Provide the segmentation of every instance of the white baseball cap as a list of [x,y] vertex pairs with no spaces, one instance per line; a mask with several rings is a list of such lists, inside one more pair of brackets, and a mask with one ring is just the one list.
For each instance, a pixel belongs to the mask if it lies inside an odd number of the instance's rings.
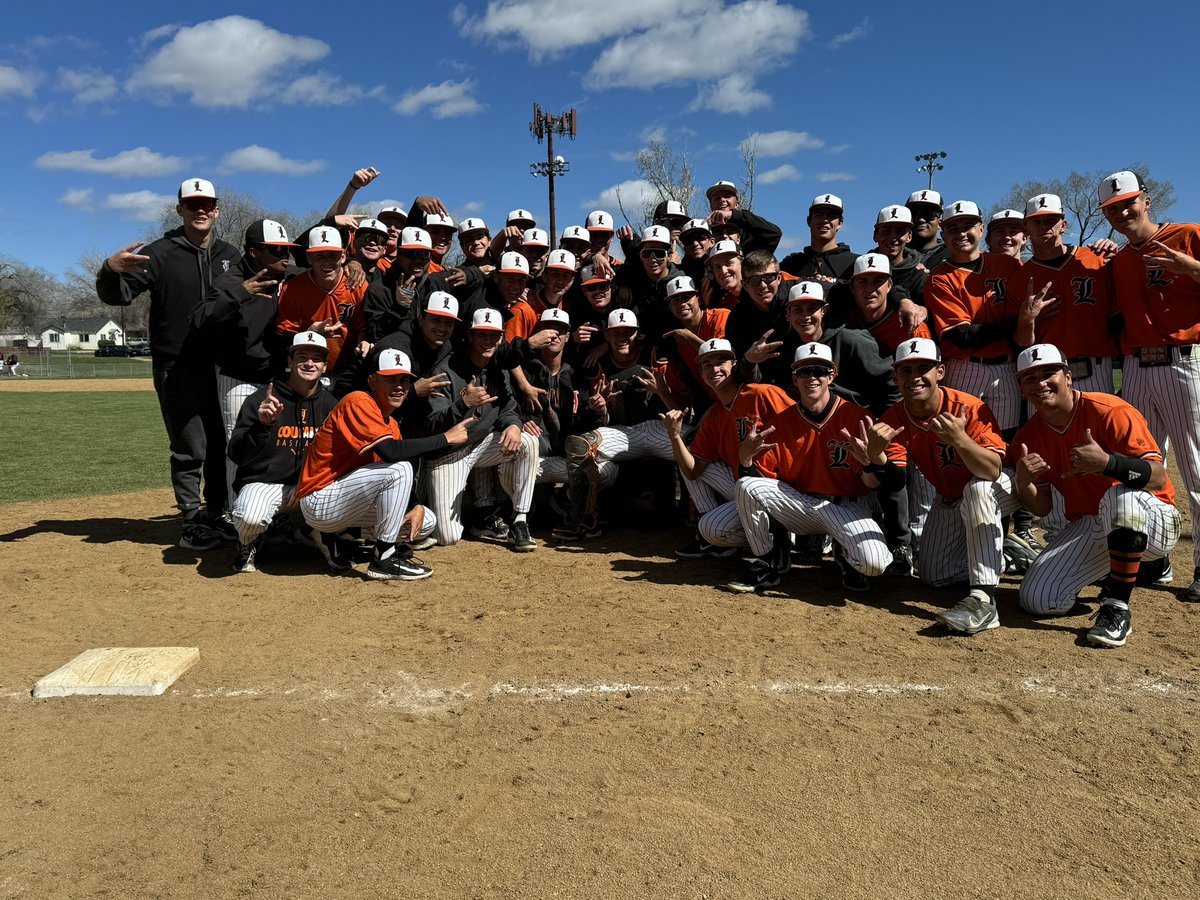
[[591,231],[614,231],[613,218],[608,212],[601,210],[594,210],[587,216],[585,224],[586,230]]
[[867,253],[857,257],[854,263],[851,278],[864,274],[891,274],[890,263],[885,255],[877,253]]
[[693,280],[690,276],[684,275],[679,275],[669,279],[666,284],[666,297],[669,299],[677,295],[698,293]]
[[500,264],[499,271],[503,273],[518,274],[529,276],[530,272],[529,262],[521,253],[514,251],[507,251],[502,254]]
[[731,240],[722,240],[715,243],[706,256],[708,260],[713,260],[719,257],[723,257],[732,255],[741,257],[741,251],[739,245],[735,242]]
[[586,228],[576,225],[571,225],[563,229],[559,243],[561,244],[569,240],[575,240],[590,244],[590,236]]
[[310,331],[305,331],[295,334],[291,346],[292,351],[300,347],[317,347],[327,351],[328,345],[326,338],[322,335],[316,332]]
[[507,214],[506,224],[510,226],[518,226],[523,225],[527,228],[532,228],[537,223],[532,213],[527,210],[518,208],[511,211]]
[[711,235],[711,228],[707,219],[701,218],[692,218],[683,227],[681,231],[681,235],[696,231],[702,231]]
[[812,281],[802,281],[791,286],[788,295],[788,304],[808,300],[813,300],[824,302],[825,298],[823,286],[818,282]]
[[813,364],[827,364],[830,369],[835,368],[831,347],[819,342],[811,342],[799,346],[795,352],[793,361],[791,365],[791,369]]
[[357,227],[356,231],[362,231],[367,230],[372,231],[386,235],[389,233],[388,228],[384,223],[376,218],[368,218],[360,221]]
[[982,215],[978,206],[975,202],[967,200],[959,200],[947,205],[943,210],[941,220],[943,224],[953,219],[969,217],[977,219],[982,222]]
[[425,307],[426,314],[439,316],[459,320],[459,304],[454,295],[444,291],[433,291],[426,300]]
[[574,273],[576,268],[576,259],[574,254],[569,251],[560,249],[549,252],[545,268],[562,270]]
[[484,307],[478,309],[473,313],[471,325],[471,330],[480,330],[503,331],[503,320],[500,312],[492,308]]
[[245,246],[257,245],[278,246],[300,246],[290,241],[284,226],[274,220],[263,219],[252,223],[247,229],[245,235]]
[[399,207],[392,206],[383,209],[376,215],[376,219],[385,220],[385,217],[395,217],[401,219],[401,228],[407,220],[407,212]]
[[700,345],[697,354],[697,360],[711,355],[718,354],[724,355],[733,358],[737,358],[729,340],[721,338],[715,338],[706,341]]
[[989,231],[992,224],[999,221],[1006,221],[1013,220],[1023,223],[1025,216],[1022,212],[1012,209],[1003,209],[993,214],[989,219],[988,224]]
[[906,206],[898,205],[889,205],[881,209],[877,216],[876,225],[884,224],[897,223],[912,225],[912,215],[910,210]]
[[458,226],[460,236],[473,232],[482,231],[487,232],[488,228],[484,220],[480,218],[466,218]]
[[611,283],[612,279],[609,275],[603,274],[597,271],[594,266],[584,266],[580,273],[580,285],[588,285],[602,283]]
[[452,218],[448,215],[444,215],[436,213],[427,213],[425,217],[425,229],[427,230],[433,227],[444,227],[453,229],[456,227]]
[[904,341],[897,347],[894,357],[893,367],[911,359],[920,360],[926,360],[941,363],[941,357],[937,346],[932,340],[923,338],[912,338]]
[[214,185],[208,180],[195,178],[185,180],[181,183],[177,197],[181,201],[194,198],[200,198],[217,200],[217,196]]
[[1057,195],[1048,193],[1042,193],[1034,196],[1027,201],[1025,211],[1026,218],[1042,215],[1064,215],[1061,198]]
[[910,206],[916,204],[925,204],[934,205],[940,209],[944,206],[941,194],[937,191],[929,189],[915,191],[910,194],[906,202],[906,206]]
[[668,199],[659,204],[655,211],[655,218],[688,218],[688,214],[682,203],[676,200],[672,200]]
[[325,226],[318,226],[309,231],[307,251],[311,252],[318,251],[339,251],[343,250],[342,238],[337,228]]
[[1035,344],[1025,349],[1019,355],[1015,374],[1019,377],[1026,370],[1043,366],[1054,365],[1065,366],[1069,363],[1060,350],[1054,344]]
[[545,230],[536,228],[529,228],[523,232],[522,239],[522,247],[549,247],[548,233]]
[[643,230],[641,237],[642,244],[651,243],[656,243],[670,246],[672,242],[670,232],[666,227],[658,225],[652,225]]
[[1137,196],[1145,190],[1145,184],[1137,174],[1131,171],[1125,170],[1110,175],[1101,181],[1099,188],[1100,203],[1101,207]]
[[408,356],[402,351],[394,349],[385,349],[380,353],[376,373],[383,375],[411,375],[411,363]]
[[429,233],[420,227],[410,226],[402,229],[400,241],[400,249],[407,250],[421,249],[428,250],[432,250],[432,242]]
[[715,183],[706,189],[706,197],[711,200],[712,196],[716,193],[732,192],[736,195],[738,193],[736,185],[732,181],[723,180]]
[[815,197],[810,205],[810,210],[819,206],[826,206],[835,208],[841,211],[844,209],[842,199],[836,195],[825,193]]
[[610,312],[607,321],[607,328],[627,328],[636,329],[639,325],[636,314],[632,310],[624,309],[617,309]]
[[566,330],[570,331],[570,319],[567,313],[560,308],[552,307],[543,311],[539,319],[538,327],[542,327],[552,325],[556,327],[560,327]]

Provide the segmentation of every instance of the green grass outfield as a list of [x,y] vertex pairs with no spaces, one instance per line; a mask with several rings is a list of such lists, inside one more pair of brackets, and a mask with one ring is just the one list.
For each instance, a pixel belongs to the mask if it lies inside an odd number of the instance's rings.
[[59,379],[152,378],[152,369],[150,357],[95,357],[93,351],[54,351],[6,350],[6,354],[16,352],[20,362],[19,373],[32,379],[47,378]]
[[152,391],[104,392],[100,391],[56,392],[3,392],[0,397],[4,425],[0,451],[0,503],[117,493],[169,486],[169,451],[156,396]]

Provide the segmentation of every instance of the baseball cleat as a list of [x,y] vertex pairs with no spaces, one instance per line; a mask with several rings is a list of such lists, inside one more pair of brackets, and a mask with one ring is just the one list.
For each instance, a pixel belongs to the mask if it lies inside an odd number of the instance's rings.
[[519,552],[531,552],[537,549],[537,544],[530,535],[528,524],[526,521],[518,521],[513,523],[509,531],[510,536],[514,551]]
[[565,524],[554,528],[551,533],[551,539],[556,542],[575,542],[593,540],[602,536],[602,531],[597,522],[582,522],[577,525]]
[[738,552],[736,547],[723,547],[711,544],[697,538],[691,542],[675,551],[676,557],[684,559],[699,559],[703,558],[724,559],[734,556]]
[[892,549],[893,560],[884,571],[884,576],[899,577],[912,577],[914,573],[914,566],[912,550],[906,545],[899,545]]
[[468,530],[472,537],[497,540],[508,540],[510,532],[509,526],[495,512],[479,516],[473,523]]
[[405,544],[410,550],[417,551],[421,551],[429,549],[437,545],[436,539],[431,535],[424,538],[408,542]]
[[1091,617],[1097,623],[1091,627],[1086,634],[1087,641],[1095,645],[1114,648],[1123,646],[1131,632],[1131,614],[1127,605],[1110,598],[1100,598],[1104,603]]
[[970,635],[999,627],[1000,623],[996,604],[979,591],[972,591],[969,595],[952,608],[937,615],[937,620],[951,630]]
[[349,546],[340,539],[338,535],[332,533],[318,532],[314,529],[315,543],[331,570],[338,572],[345,571],[351,568],[351,552]]
[[1017,540],[1036,556],[1044,550],[1044,546],[1034,535],[1031,529],[1027,528],[1012,531],[1009,537]]
[[232,567],[233,573],[247,573],[256,572],[256,555],[263,542],[262,536],[247,544],[239,543],[238,550]]
[[781,578],[773,565],[766,559],[756,558],[749,561],[741,576],[723,586],[725,590],[735,593],[757,593],[780,584]]
[[406,553],[397,550],[384,560],[372,559],[367,568],[367,578],[375,580],[419,580],[430,577],[432,573],[432,569],[422,564]]
[[842,582],[843,588],[849,591],[862,593],[870,591],[871,585],[869,578],[856,570],[848,564],[842,571]]
[[221,538],[212,528],[201,522],[185,522],[182,528],[178,546],[182,548],[197,551],[206,551],[218,547],[221,543]]
[[1200,568],[1194,569],[1194,577],[1193,581],[1187,589],[1185,593],[1185,599],[1195,602],[1200,601]]
[[1164,556],[1156,560],[1145,561],[1140,564],[1136,582],[1136,586],[1148,586],[1152,585],[1163,586],[1170,586],[1173,582],[1173,572],[1169,558]]

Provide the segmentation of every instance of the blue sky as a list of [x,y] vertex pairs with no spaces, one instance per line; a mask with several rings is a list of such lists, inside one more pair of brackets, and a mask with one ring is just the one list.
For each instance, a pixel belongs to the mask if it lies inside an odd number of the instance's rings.
[[690,150],[700,186],[741,176],[740,140],[761,133],[757,211],[782,225],[785,252],[807,244],[806,210],[813,196],[831,190],[847,202],[843,240],[865,252],[877,209],[927,185],[912,157],[936,149],[949,153],[935,185],[945,196],[991,204],[1015,182],[1145,162],[1156,177],[1174,180],[1179,198],[1170,219],[1194,221],[1200,216],[1195,109],[1184,68],[1200,24],[1195,6],[1172,3],[1151,11],[1116,3],[1040,5],[1035,16],[1013,3],[996,12],[981,4],[899,4],[801,4],[772,0],[615,0],[602,4],[532,0],[455,3],[406,2],[342,8],[304,1],[247,12],[246,7],[212,1],[180,15],[128,3],[59,5],[51,19],[35,4],[9,5],[0,50],[0,112],[6,127],[0,154],[7,177],[0,201],[0,253],[60,273],[92,249],[111,252],[147,234],[160,203],[186,177],[199,176],[297,212],[327,207],[355,168],[374,164],[384,175],[358,196],[369,204],[436,192],[457,215],[477,215],[495,227],[513,207],[529,208],[546,224],[546,184],[527,170],[546,153],[527,133],[533,100],[552,112],[579,109],[579,138],[557,144],[572,170],[557,182],[558,227],[579,222],[597,204],[616,214],[612,188],[637,178],[631,157],[653,131]]

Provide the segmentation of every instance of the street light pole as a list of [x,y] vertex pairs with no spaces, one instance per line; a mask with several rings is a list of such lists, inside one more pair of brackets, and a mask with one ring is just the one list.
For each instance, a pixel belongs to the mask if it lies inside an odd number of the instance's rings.
[[531,134],[541,143],[544,137],[547,141],[547,159],[545,163],[534,163],[530,165],[530,175],[548,177],[549,227],[548,233],[550,248],[555,249],[557,240],[555,198],[555,177],[566,174],[569,170],[569,164],[562,156],[555,156],[553,146],[553,134],[567,135],[573,140],[577,135],[577,111],[573,108],[559,116],[545,113],[535,101],[533,112],[533,118],[529,126]]
[[918,162],[924,162],[921,166],[917,167],[916,171],[928,173],[929,183],[929,190],[933,189],[934,172],[943,170],[944,166],[935,160],[946,158],[947,154],[943,151],[938,151],[925,154],[917,155],[913,158]]

